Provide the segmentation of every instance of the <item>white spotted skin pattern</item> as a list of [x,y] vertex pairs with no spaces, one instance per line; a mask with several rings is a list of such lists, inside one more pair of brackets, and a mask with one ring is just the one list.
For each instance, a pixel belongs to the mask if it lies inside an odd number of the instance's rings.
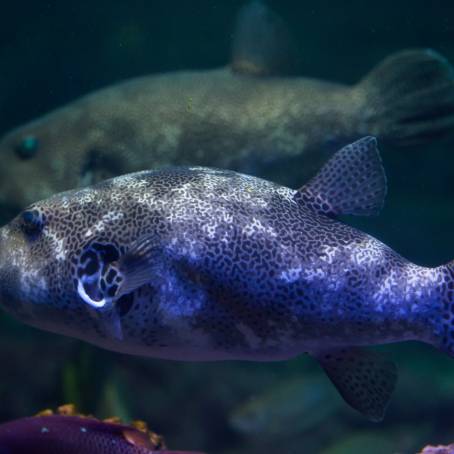
[[[439,334],[437,319],[441,303],[439,284],[444,272],[412,264],[372,237],[315,211],[295,196],[296,192],[263,180],[233,172],[204,168],[175,168],[167,170],[136,173],[113,179],[87,189],[63,193],[31,206],[44,218],[44,231],[35,239],[24,238],[20,216],[1,230],[0,257],[0,296],[2,305],[24,321],[45,329],[81,338],[109,349],[135,354],[176,359],[231,359],[274,360],[287,358],[304,352],[345,345],[368,345],[415,339],[432,343]],[[75,277],[78,260],[83,248],[92,241],[108,242],[123,254],[136,239],[152,236],[159,258],[150,270],[150,282],[117,302],[123,334],[122,340],[111,338],[99,327],[100,314],[94,314],[76,293]],[[32,292],[24,283],[30,276],[42,285],[42,292]]]

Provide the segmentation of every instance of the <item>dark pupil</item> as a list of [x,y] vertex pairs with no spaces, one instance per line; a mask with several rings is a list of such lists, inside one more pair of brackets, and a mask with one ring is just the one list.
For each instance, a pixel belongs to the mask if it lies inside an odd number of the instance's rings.
[[22,215],[23,224],[22,225],[24,232],[29,235],[35,235],[41,232],[42,228],[42,221],[39,212],[35,210],[25,211]]
[[29,136],[25,138],[24,138],[22,142],[16,147],[16,151],[19,156],[23,159],[27,159],[31,158],[35,155],[38,150],[39,146],[39,143],[37,139],[33,136]]

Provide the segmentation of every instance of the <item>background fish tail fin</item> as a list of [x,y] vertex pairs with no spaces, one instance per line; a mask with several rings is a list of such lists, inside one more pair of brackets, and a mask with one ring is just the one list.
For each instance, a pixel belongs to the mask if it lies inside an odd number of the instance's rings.
[[425,49],[403,51],[390,56],[375,68],[361,81],[356,88],[364,93],[364,102],[361,115],[365,130],[368,134],[372,134],[390,142],[402,145],[424,142],[447,133],[454,128],[454,69],[445,58],[433,50]]
[[372,421],[377,422],[382,420],[386,409],[397,381],[397,370],[395,364],[380,353],[360,348],[350,347],[318,352],[314,355],[345,401],[356,410]]

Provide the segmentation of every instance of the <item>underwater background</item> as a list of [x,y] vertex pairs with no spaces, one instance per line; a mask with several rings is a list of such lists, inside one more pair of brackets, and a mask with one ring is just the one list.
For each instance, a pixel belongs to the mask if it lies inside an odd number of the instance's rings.
[[[454,361],[429,347],[409,343],[383,348],[399,363],[399,383],[383,423],[369,423],[344,404],[315,362],[306,356],[279,363],[222,362],[218,363],[182,363],[140,358],[106,352],[85,343],[32,329],[1,313],[0,318],[0,422],[25,416],[72,401],[83,411],[102,417],[114,415],[147,420],[153,430],[164,435],[170,446],[222,454],[257,454],[265,452],[335,454],[365,452],[372,454],[413,453],[426,444],[454,442]],[[243,1],[200,0],[190,1],[32,1],[9,2],[3,5],[0,21],[0,135],[86,93],[130,77],[187,69],[209,69],[226,65],[230,58],[232,26]],[[276,1],[266,2],[284,18],[298,46],[298,75],[354,84],[387,55],[405,48],[433,47],[454,64],[454,3],[448,0],[427,1]],[[384,210],[378,217],[343,219],[375,236],[412,261],[426,265],[442,264],[454,258],[454,133],[427,144],[399,148],[379,143],[388,181],[388,194]],[[279,183],[293,185],[281,168],[272,178]],[[1,222],[7,222],[11,213],[0,213]],[[32,185],[34,181],[22,181],[22,185]]]

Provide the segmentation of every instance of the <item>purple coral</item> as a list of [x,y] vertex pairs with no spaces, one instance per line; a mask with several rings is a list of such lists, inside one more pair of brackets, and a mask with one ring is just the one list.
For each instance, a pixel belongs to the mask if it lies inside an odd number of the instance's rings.
[[454,454],[454,444],[449,444],[451,445],[445,446],[441,445],[435,446],[427,446],[418,454]]
[[41,416],[29,417],[8,422],[0,425],[0,454],[22,454],[26,452],[30,454],[78,454],[82,452],[86,454],[202,454],[188,451],[171,451],[161,448],[154,442],[149,432],[145,432],[135,427],[108,421],[102,421],[89,417],[57,415]]

